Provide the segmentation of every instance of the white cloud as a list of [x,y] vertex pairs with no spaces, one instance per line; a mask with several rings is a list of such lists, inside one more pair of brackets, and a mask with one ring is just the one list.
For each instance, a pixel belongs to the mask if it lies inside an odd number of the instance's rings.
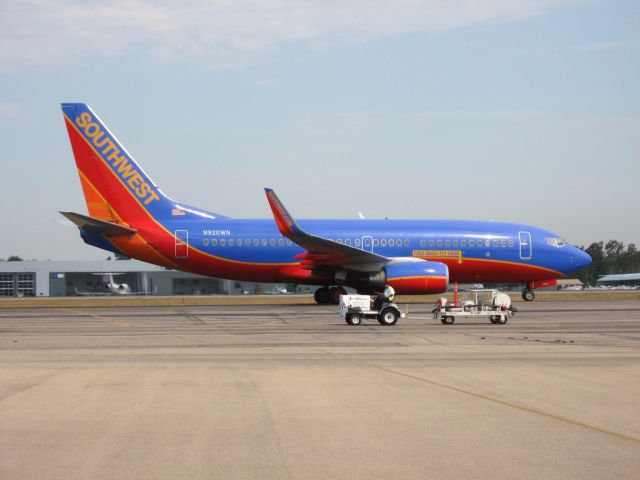
[[132,53],[153,61],[196,61],[212,67],[254,63],[279,46],[293,42],[306,42],[310,45],[348,41],[362,41],[373,38],[413,32],[437,32],[487,22],[501,22],[517,20],[541,14],[558,4],[564,4],[572,0],[398,0],[391,2],[384,0],[361,1],[275,0],[192,0],[188,1],[116,0],[108,2],[90,2],[75,0],[46,1],[42,0],[10,0],[0,5],[0,69],[15,69],[59,66],[93,57],[106,58]]

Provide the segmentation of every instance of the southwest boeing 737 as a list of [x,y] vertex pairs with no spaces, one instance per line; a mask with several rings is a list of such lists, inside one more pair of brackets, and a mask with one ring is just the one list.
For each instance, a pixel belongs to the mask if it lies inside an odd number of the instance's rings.
[[347,286],[364,293],[376,293],[391,285],[398,294],[444,293],[450,282],[473,283],[524,283],[523,299],[530,301],[535,297],[532,289],[556,284],[555,280],[591,264],[591,258],[581,250],[566,243],[559,235],[543,229],[518,224],[474,221],[438,220],[294,220],[272,189],[264,189],[273,215],[272,219],[236,219],[174,201],[163,193],[92,110],[83,103],[63,103],[62,109],[89,215],[61,212],[79,227],[81,236],[87,244],[167,268],[187,271],[214,277],[246,281],[318,285],[314,298],[319,303],[336,303]]

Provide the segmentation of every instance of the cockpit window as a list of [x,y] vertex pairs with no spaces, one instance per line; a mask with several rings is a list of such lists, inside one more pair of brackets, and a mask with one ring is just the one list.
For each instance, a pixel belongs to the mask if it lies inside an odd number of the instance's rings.
[[546,243],[552,246],[559,247],[561,247],[567,245],[566,241],[564,239],[560,238],[546,238]]

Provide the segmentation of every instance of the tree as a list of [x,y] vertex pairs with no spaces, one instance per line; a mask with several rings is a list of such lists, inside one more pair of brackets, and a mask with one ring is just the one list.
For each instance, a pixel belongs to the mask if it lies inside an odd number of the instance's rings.
[[6,261],[22,261],[24,260],[20,257],[16,255],[12,255],[8,257]]
[[592,257],[592,264],[584,269],[576,273],[576,277],[588,285],[594,285],[601,276],[609,274],[626,273],[635,273],[640,272],[640,252],[634,243],[630,244],[625,248],[624,243],[614,240],[610,240],[606,244],[602,241],[592,243],[588,248],[580,247]]

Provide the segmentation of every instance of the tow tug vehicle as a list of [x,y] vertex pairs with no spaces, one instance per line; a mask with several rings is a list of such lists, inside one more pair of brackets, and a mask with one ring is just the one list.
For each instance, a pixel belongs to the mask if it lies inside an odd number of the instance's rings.
[[377,319],[380,324],[386,326],[395,325],[399,318],[406,318],[406,314],[401,311],[397,304],[393,302],[396,293],[392,287],[387,286],[381,295],[341,295],[339,302],[339,310],[348,325],[360,325],[364,318]]
[[514,315],[518,310],[511,305],[511,298],[507,294],[497,290],[487,289],[476,289],[468,291],[473,295],[472,299],[464,299],[459,302],[454,298],[454,303],[449,303],[445,297],[439,298],[433,311],[434,319],[440,319],[441,323],[445,325],[451,325],[459,318],[484,318],[489,320],[493,324],[503,324],[507,323],[508,318]]

